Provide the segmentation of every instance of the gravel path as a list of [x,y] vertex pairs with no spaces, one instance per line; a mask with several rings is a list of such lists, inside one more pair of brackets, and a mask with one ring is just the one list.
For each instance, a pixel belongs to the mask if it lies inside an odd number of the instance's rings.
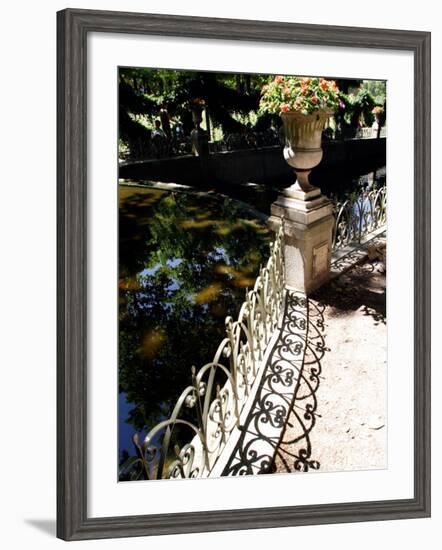
[[280,445],[275,462],[276,472],[317,469],[321,471],[333,471],[378,469],[387,467],[387,396],[386,345],[387,347],[385,276],[383,264],[377,261],[368,261],[362,265],[356,266],[318,291],[310,300],[322,311],[324,323],[323,332],[325,351],[320,361],[319,385],[314,393],[315,405],[310,420],[308,410],[305,418],[306,400],[296,400]]

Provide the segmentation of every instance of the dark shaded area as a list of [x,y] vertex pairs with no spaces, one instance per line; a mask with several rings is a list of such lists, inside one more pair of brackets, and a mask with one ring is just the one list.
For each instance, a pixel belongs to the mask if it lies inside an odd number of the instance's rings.
[[[119,69],[119,138],[128,146],[130,158],[141,158],[152,155],[151,133],[136,119],[137,115],[147,116],[151,121],[158,116],[169,141],[171,140],[175,123],[170,124],[173,120],[181,125],[184,136],[188,136],[193,128],[192,112],[195,102],[201,102],[207,109],[210,135],[210,124],[222,128],[225,133],[240,133],[246,131],[246,125],[235,118],[238,113],[245,114],[258,109],[261,88],[269,75],[237,75],[200,71],[182,71],[165,69],[131,68]],[[270,124],[270,118],[265,116],[260,118],[258,128],[267,128]]]
[[362,263],[354,266],[351,270],[341,275],[319,289],[311,297],[332,308],[331,314],[338,316],[348,311],[356,311],[362,307],[365,315],[372,317],[375,324],[386,324],[386,276],[384,263],[378,259],[366,260]]
[[[283,157],[282,147],[272,146],[263,148],[213,153],[206,157],[185,156],[172,158],[141,161],[122,164],[119,169],[119,177],[125,179],[170,182],[202,187],[207,186],[232,186],[250,182],[272,186],[285,187],[293,183],[295,176],[292,170]],[[312,171],[310,178],[311,183],[320,187],[326,194],[351,187],[352,180],[386,165],[386,138],[360,139],[340,141],[323,141],[324,154],[321,164]]]

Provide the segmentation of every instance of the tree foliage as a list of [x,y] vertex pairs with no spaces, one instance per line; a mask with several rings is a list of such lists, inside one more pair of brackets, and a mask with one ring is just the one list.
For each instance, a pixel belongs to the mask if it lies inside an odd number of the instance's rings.
[[[129,149],[131,157],[142,157],[148,149],[151,134],[149,128],[153,128],[155,119],[160,117],[160,111],[166,110],[172,120],[181,124],[185,135],[189,135],[193,127],[192,114],[192,102],[201,99],[206,107],[206,118],[215,128],[219,128],[223,135],[243,132],[250,119],[250,113],[254,113],[253,119],[254,127],[257,131],[263,131],[269,128],[274,118],[270,115],[259,114],[259,104],[263,86],[274,79],[274,75],[260,74],[243,74],[140,68],[121,68],[119,72],[119,117],[120,139]],[[340,91],[340,98],[343,106],[336,116],[337,123],[343,128],[357,127],[360,122],[370,125],[374,117],[369,113],[375,104],[382,105],[385,101],[385,81],[365,81],[350,79],[337,79],[336,83]]]
[[[134,68],[121,68],[119,75],[120,139],[128,145],[131,150],[136,150],[141,139],[149,139],[149,134],[144,125],[136,120],[137,116],[147,117],[152,125],[155,118],[159,116],[161,108],[165,107],[171,117],[180,121],[187,135],[193,127],[191,111],[191,102],[198,98],[204,100],[213,124],[225,133],[240,132],[246,124],[239,121],[240,115],[247,115],[258,110],[262,85],[269,79],[268,75],[260,75],[238,74]],[[260,126],[269,126],[268,116],[260,122]]]

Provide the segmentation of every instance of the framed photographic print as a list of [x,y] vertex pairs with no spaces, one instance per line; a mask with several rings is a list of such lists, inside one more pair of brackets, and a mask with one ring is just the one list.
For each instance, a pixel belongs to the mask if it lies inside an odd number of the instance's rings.
[[58,469],[57,536],[70,540],[422,517],[430,515],[430,33],[421,32],[67,9],[58,13]]

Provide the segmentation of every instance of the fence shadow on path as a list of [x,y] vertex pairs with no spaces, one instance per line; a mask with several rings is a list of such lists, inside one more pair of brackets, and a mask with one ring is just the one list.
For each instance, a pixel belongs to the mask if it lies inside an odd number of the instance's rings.
[[323,335],[323,307],[309,300],[301,293],[287,292],[283,324],[280,333],[269,356],[259,388],[249,414],[241,427],[242,433],[222,475],[240,475],[272,473],[276,471],[275,458],[282,467],[282,471],[305,471],[319,468],[319,463],[313,459],[309,433],[314,427],[317,415],[317,404],[316,393],[320,383],[321,367],[321,360],[326,350]]
[[285,428],[276,450],[273,465],[273,471],[290,473],[295,471],[306,472],[310,470],[316,470],[320,469],[320,464],[314,457],[310,435],[315,426],[317,417],[319,418],[317,393],[321,380],[321,362],[325,353],[330,350],[326,347],[323,334],[324,326],[324,320],[323,313],[326,306],[308,299],[308,330],[306,335],[304,360],[299,374],[297,386],[294,393],[290,411]]

